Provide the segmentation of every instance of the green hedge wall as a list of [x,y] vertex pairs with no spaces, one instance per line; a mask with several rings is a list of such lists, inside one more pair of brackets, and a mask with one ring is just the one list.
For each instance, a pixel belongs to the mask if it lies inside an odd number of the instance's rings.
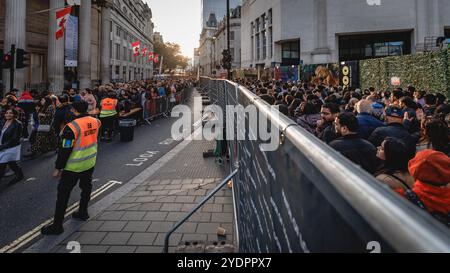
[[376,59],[364,60],[360,62],[360,87],[365,88],[374,87],[378,90],[392,89],[390,82],[391,77],[401,77],[401,87],[405,88],[410,84],[419,89],[435,92],[444,92],[450,98],[450,50],[441,51],[428,53],[390,57]]

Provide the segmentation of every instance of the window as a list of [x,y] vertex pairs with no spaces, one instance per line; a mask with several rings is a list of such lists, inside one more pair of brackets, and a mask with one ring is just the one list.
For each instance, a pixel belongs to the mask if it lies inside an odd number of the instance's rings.
[[128,54],[127,49],[127,47],[123,47],[123,60],[126,61],[127,61]]
[[117,66],[115,68],[115,75],[116,79],[118,77],[120,77],[120,68],[121,67]]
[[392,56],[397,56],[411,53],[411,32],[402,32],[400,33],[381,33],[371,34],[355,35],[339,36],[339,61],[353,61],[379,57]]
[[120,27],[116,27],[116,36],[121,37],[121,31]]
[[263,29],[264,31],[267,27],[267,19],[265,14],[264,13],[261,17],[262,30]]
[[254,35],[255,33],[255,25],[253,21],[251,24],[251,34]]
[[264,31],[261,33],[262,37],[262,52],[263,54],[262,59],[264,59],[264,61],[267,57],[267,41],[266,32]]
[[256,32],[257,34],[260,30],[260,23],[258,18],[255,23],[256,25]]
[[230,40],[233,41],[235,40],[235,32],[234,31],[230,31]]
[[115,51],[116,55],[116,58],[114,59],[119,60],[120,60],[120,44],[115,44],[115,48],[116,52]]
[[271,26],[269,29],[269,58],[273,58],[273,30]]
[[299,41],[294,41],[296,42],[287,42],[282,44],[282,61],[283,65],[297,65],[301,62],[299,62],[300,56],[300,45]]
[[256,60],[260,60],[260,55],[261,57],[260,53],[261,49],[260,45],[261,47],[260,40],[260,36],[258,33],[256,36]]
[[235,48],[230,48],[230,54],[232,58],[233,62],[235,59]]
[[254,38],[252,35],[251,40],[251,59],[254,60],[255,60],[255,56],[254,52],[255,54],[254,50],[255,46],[254,42]]
[[271,26],[273,21],[273,16],[272,9],[270,9],[268,13],[268,25]]

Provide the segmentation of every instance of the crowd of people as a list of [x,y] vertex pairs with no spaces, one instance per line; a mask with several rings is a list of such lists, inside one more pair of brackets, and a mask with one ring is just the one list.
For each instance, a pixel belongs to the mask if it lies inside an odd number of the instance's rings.
[[[66,90],[58,95],[48,91],[40,93],[34,90],[25,90],[19,94],[19,90],[15,89],[5,94],[1,102],[0,121],[1,125],[0,146],[0,180],[4,177],[8,165],[15,175],[8,185],[16,184],[25,178],[19,163],[22,157],[21,152],[22,141],[28,141],[32,144],[29,153],[22,156],[25,158],[32,159],[50,152],[56,152],[61,132],[67,124],[74,119],[71,109],[71,104],[78,101],[85,101],[89,106],[89,114],[98,118],[102,121],[101,140],[106,141],[112,141],[117,129],[117,120],[122,116],[136,118],[138,125],[149,124],[151,120],[162,114],[168,113],[173,106],[180,100],[180,91],[184,90],[191,83],[191,79],[164,79],[160,80],[138,81],[102,85],[91,89],[80,90],[72,89]],[[160,113],[160,105],[165,101],[169,107],[164,108],[164,113]],[[130,117],[126,113],[134,113]]]
[[397,88],[393,90],[379,91],[372,87],[364,90],[334,86],[314,85],[301,82],[289,82],[271,81],[267,82],[243,80],[239,82],[268,103],[277,107],[284,114],[297,122],[297,124],[376,177],[379,182],[385,185],[427,211],[450,227],[450,106],[445,95],[441,93],[432,93],[409,86],[405,89]]

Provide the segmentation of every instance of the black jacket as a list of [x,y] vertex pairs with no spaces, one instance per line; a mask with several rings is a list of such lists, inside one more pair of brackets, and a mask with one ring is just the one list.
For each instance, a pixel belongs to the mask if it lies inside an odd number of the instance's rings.
[[337,139],[338,136],[337,136],[334,124],[333,122],[327,122],[324,126],[326,127],[322,130],[318,132],[317,137],[323,141],[328,144],[333,141]]
[[368,172],[373,174],[377,171],[378,166],[377,149],[369,142],[361,138],[357,135],[349,135],[342,137],[335,140],[330,143],[330,146],[342,154],[356,164],[360,166]]
[[[4,143],[0,145],[0,151],[18,146],[21,144],[22,129],[22,125],[19,121],[15,120],[14,120],[2,136],[1,143]],[[1,127],[2,130],[5,123],[5,122],[2,122]]]
[[401,124],[397,123],[392,123],[384,127],[378,128],[373,132],[369,138],[369,140],[375,147],[379,147],[386,138],[390,137],[395,138],[402,141],[406,146],[411,155],[415,155],[416,146],[418,139],[412,136],[408,130]]

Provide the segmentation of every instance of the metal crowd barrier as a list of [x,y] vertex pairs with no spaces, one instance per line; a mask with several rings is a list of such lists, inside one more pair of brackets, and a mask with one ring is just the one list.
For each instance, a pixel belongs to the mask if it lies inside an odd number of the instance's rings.
[[148,100],[146,103],[146,108],[148,115],[147,119],[154,119],[160,117],[169,115],[174,106],[185,102],[189,99],[192,93],[192,88],[189,86],[182,90],[176,93],[175,98],[175,102],[170,102],[170,96],[159,97],[155,99]]
[[[245,253],[352,252],[380,252],[384,253],[399,252],[450,252],[450,231],[444,226],[433,218],[376,181],[373,177],[296,124],[285,115],[273,115],[272,107],[245,88],[229,81],[204,78],[200,78],[200,89],[206,91],[219,105],[223,103],[218,96],[224,93],[225,105],[255,105],[259,112],[259,118],[267,119],[269,126],[272,122],[281,132],[281,142],[278,150],[271,152],[262,151],[260,147],[261,141],[228,141],[232,172],[237,165],[238,172],[233,184],[233,193],[235,206],[237,237],[239,251]],[[233,116],[222,108],[226,115]],[[245,132],[247,137],[249,133],[248,126]],[[245,118],[248,125],[248,113]]]

